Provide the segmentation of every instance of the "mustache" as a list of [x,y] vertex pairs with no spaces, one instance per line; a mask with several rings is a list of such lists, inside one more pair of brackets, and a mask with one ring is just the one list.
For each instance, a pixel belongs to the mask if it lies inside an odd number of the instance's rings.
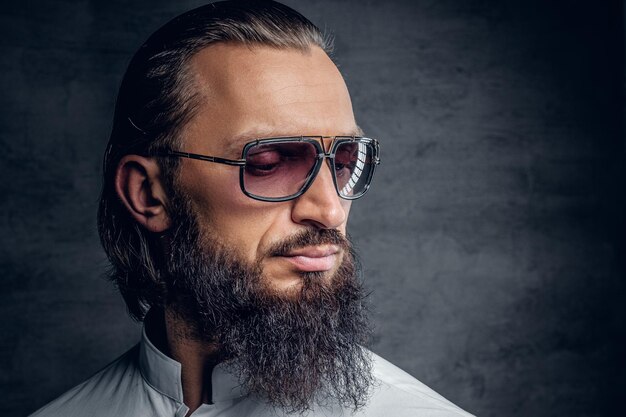
[[345,251],[351,250],[351,243],[342,233],[335,229],[306,229],[298,233],[280,241],[270,247],[268,252],[270,256],[285,256],[294,250],[309,246],[316,246],[326,244],[330,244],[338,246]]

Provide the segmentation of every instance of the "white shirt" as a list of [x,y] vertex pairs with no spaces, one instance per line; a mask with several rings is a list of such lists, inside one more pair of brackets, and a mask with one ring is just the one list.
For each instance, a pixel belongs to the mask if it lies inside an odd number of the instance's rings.
[[[184,403],[181,379],[181,364],[162,353],[148,339],[144,328],[140,343],[90,378],[34,413],[30,417],[184,417],[189,410]],[[471,416],[408,374],[373,353],[373,371],[376,382],[367,406],[356,413],[346,410],[325,408],[316,410],[304,415],[312,417],[323,416],[373,416],[396,417],[413,416],[436,417],[467,417]],[[266,417],[285,416],[282,412],[267,405],[257,397],[247,394],[240,386],[235,376],[227,372],[223,365],[217,365],[212,372],[212,404],[203,404],[193,413],[192,417]]]

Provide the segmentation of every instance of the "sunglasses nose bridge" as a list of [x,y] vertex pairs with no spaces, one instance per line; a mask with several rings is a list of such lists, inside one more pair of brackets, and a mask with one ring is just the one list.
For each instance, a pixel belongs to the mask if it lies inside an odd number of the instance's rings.
[[336,154],[333,152],[328,152],[324,151],[323,153],[318,153],[316,159],[317,157],[317,159],[316,163],[320,165],[320,169],[319,169],[316,175],[319,175],[319,171],[322,167],[324,160],[327,162],[327,165],[330,170],[333,177],[333,180],[335,180],[334,176],[334,172],[333,168],[335,156]]
[[323,150],[325,154],[329,153],[330,151],[333,147],[334,142],[337,138],[333,136],[322,136],[318,138],[320,138],[320,142]]

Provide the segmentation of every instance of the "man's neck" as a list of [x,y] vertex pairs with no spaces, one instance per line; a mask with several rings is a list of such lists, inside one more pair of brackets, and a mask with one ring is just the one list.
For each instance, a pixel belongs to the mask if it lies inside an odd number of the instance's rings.
[[183,393],[183,401],[189,409],[188,416],[204,403],[212,403],[212,373],[214,368],[221,360],[217,346],[198,340],[192,336],[191,330],[187,324],[171,310],[150,313],[148,334],[153,344],[164,353],[181,364],[181,381]]

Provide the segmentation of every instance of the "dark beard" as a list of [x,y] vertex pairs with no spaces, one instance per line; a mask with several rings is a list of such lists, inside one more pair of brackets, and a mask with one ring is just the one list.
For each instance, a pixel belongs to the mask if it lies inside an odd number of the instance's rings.
[[272,290],[263,276],[259,264],[248,265],[213,238],[201,237],[195,217],[182,199],[178,199],[180,210],[174,221],[176,225],[171,244],[170,259],[167,266],[170,299],[167,304],[193,329],[189,337],[219,346],[220,355],[226,357],[232,370],[249,392],[263,397],[270,405],[282,408],[289,413],[304,413],[315,405],[326,406],[339,405],[357,410],[365,405],[372,381],[370,355],[362,346],[369,335],[364,292],[358,280],[356,259],[349,241],[336,230],[311,229],[285,240],[269,252],[274,255],[307,245],[331,243],[344,248],[344,260],[331,280],[324,280],[322,273],[302,273],[302,286],[296,291],[287,294]]

